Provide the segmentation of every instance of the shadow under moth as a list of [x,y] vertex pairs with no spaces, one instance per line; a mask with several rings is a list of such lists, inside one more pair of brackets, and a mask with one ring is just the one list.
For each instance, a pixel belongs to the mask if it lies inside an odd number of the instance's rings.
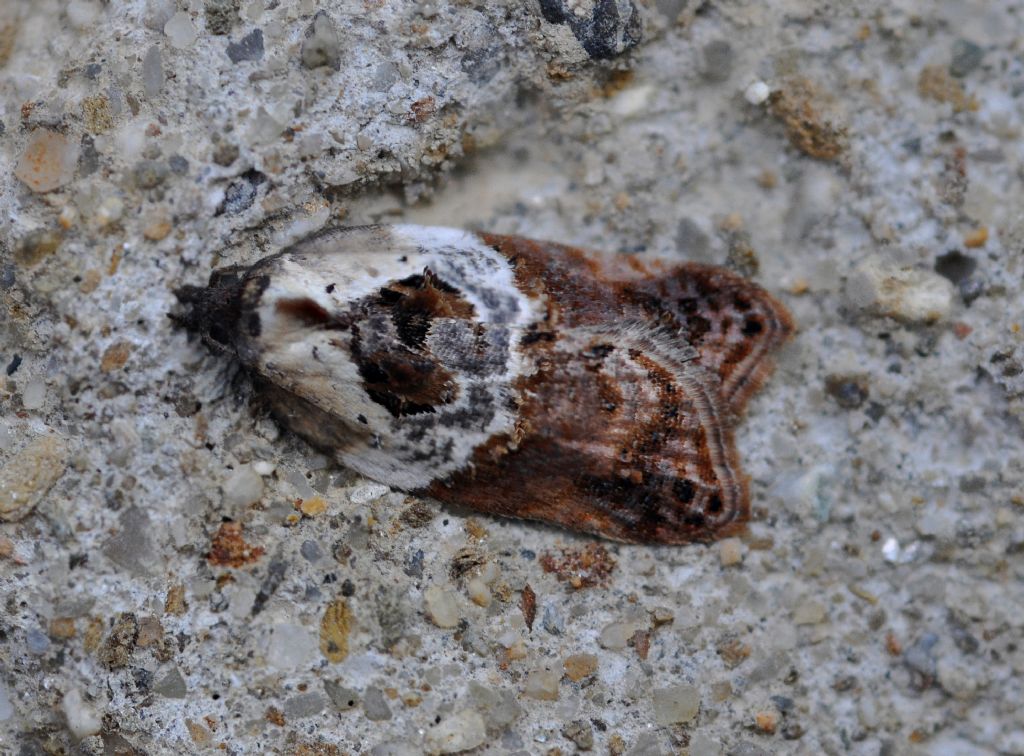
[[185,309],[174,318],[216,350],[234,356],[255,376],[278,421],[349,468],[394,488],[497,515],[537,520],[624,542],[675,544],[709,541],[740,530],[750,514],[748,483],[737,458],[732,430],[746,403],[771,372],[771,354],[794,332],[787,310],[762,288],[721,267],[597,252],[523,238],[408,225],[326,229],[251,265],[217,269],[206,287],[186,286],[175,292]]

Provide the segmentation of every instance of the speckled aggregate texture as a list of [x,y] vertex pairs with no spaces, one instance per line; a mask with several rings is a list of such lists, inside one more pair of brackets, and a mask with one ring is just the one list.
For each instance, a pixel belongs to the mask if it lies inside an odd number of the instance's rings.
[[[955,754],[1024,753],[1024,432],[1024,218],[1021,214],[1024,4],[1013,0],[815,2],[811,0],[437,2],[208,0],[5,0],[0,14],[0,753],[561,754]],[[730,265],[779,295],[801,326],[737,433],[755,507],[748,534],[707,547],[625,547],[410,499],[341,469],[274,425],[238,373],[170,326],[174,286],[203,283],[214,266],[258,258],[326,224],[403,221],[455,226]]]

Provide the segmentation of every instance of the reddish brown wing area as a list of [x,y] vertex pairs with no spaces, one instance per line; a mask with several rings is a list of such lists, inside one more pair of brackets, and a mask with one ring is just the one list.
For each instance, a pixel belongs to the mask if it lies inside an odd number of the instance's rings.
[[698,349],[701,364],[720,378],[722,397],[736,414],[741,414],[747,402],[773,370],[772,353],[792,336],[796,326],[786,308],[761,287],[721,267],[687,262],[667,264],[624,255],[610,257],[567,246],[506,236],[483,235],[484,240],[515,262],[518,284],[525,289],[548,297],[550,327],[617,322],[626,319],[649,321],[670,333],[678,333],[682,341]]
[[539,372],[521,379],[520,427],[515,435],[497,437],[474,454],[472,468],[431,486],[426,493],[440,499],[500,515],[540,520],[622,541],[673,544],[712,540],[739,528],[749,515],[746,483],[737,466],[729,420],[718,415],[717,380],[696,363],[696,354],[676,349],[642,323],[604,330],[584,327],[563,331],[557,344],[537,342]]
[[431,495],[500,515],[531,518],[624,541],[675,544],[716,539],[740,529],[750,513],[747,484],[736,457],[732,431],[733,420],[771,371],[770,354],[794,331],[790,314],[763,289],[724,269],[691,263],[661,265],[626,256],[609,257],[561,245],[485,234],[482,239],[513,261],[519,287],[546,302],[547,316],[522,342],[539,369],[521,385],[520,425],[515,437],[500,437],[475,452],[472,468],[430,488]]
[[781,304],[760,287],[722,268],[692,263],[684,263],[667,270],[665,274],[625,284],[625,296],[633,296],[637,305],[669,327],[676,326],[685,340],[698,350],[701,364],[721,379],[721,396],[736,414],[742,413],[748,401],[773,371],[772,353],[791,336],[795,329],[791,316]]

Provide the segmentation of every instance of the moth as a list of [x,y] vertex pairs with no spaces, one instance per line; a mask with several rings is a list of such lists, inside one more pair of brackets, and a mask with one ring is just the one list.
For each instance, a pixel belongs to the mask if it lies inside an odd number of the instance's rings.
[[709,541],[739,531],[750,514],[748,483],[737,458],[733,429],[747,402],[772,371],[771,355],[794,332],[788,311],[762,288],[721,267],[597,252],[522,238],[410,224],[326,229],[254,264],[216,269],[206,287],[185,286],[175,293],[184,307],[175,319],[219,352],[233,356],[251,372],[278,421],[349,468],[396,489],[496,515],[535,520],[624,542],[679,544]]

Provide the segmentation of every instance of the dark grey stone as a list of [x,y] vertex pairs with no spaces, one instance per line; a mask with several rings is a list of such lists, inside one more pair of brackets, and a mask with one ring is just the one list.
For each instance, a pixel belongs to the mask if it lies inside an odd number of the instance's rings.
[[264,54],[264,43],[262,30],[257,28],[236,42],[229,43],[227,47],[227,54],[230,60],[235,63],[261,60]]

